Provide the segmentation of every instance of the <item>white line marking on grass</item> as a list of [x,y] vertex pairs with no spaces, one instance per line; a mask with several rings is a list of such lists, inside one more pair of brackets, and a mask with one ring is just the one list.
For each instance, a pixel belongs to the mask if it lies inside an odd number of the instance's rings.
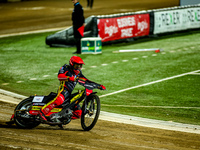
[[189,73],[192,75],[200,75],[200,73]]
[[89,66],[92,68],[96,68],[98,66]]
[[152,56],[157,56],[157,54],[152,54]]
[[23,81],[18,81],[15,83],[21,83],[25,81]]
[[28,80],[37,80],[37,78],[31,78]]
[[133,60],[137,60],[139,58],[133,58]]
[[147,58],[149,56],[142,56],[142,58]]
[[100,64],[103,66],[107,66],[109,64]]
[[9,83],[2,83],[2,85],[9,85]]
[[163,54],[167,54],[164,52],[160,53]]
[[177,109],[200,109],[200,107],[183,107],[169,106],[138,106],[124,105],[114,105],[104,104],[100,104],[103,106],[110,106],[108,107],[112,106],[113,108],[113,106],[118,107],[126,107],[137,108],[135,107],[140,108],[169,108],[172,109],[170,108]]
[[116,63],[118,63],[118,61],[113,61],[115,62],[111,62],[115,64]]
[[122,60],[122,62],[128,62],[128,60]]
[[137,88],[153,84],[161,82],[172,79],[180,77],[193,73],[199,72],[200,70],[195,70],[197,71],[187,72],[189,73],[185,73],[178,75],[174,75],[176,76],[169,77],[155,81],[139,85],[124,89],[114,92],[99,96],[102,97],[104,97],[120,93],[126,91]]
[[50,75],[45,75],[42,77],[48,77]]

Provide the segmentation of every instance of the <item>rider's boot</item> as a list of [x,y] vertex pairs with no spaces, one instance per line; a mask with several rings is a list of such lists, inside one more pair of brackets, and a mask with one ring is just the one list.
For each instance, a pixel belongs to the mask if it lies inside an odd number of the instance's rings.
[[41,110],[39,113],[39,116],[42,122],[47,122],[47,120],[43,112]]
[[71,119],[77,119],[81,118],[82,111],[80,106],[78,106],[80,105],[76,106],[74,111],[72,113],[73,115]]
[[41,109],[39,113],[39,116],[42,122],[47,122],[47,120],[46,115],[55,107],[54,104],[51,104]]
[[73,119],[77,119],[81,118],[82,111],[81,110],[77,110],[73,112],[72,111],[73,115],[71,119],[75,120]]
[[[45,105],[40,111],[39,115],[42,121],[47,121],[47,118],[44,116],[46,115],[54,108],[59,105],[61,105],[64,101],[65,99],[63,95],[61,94],[55,99],[57,100],[52,100],[49,105]],[[57,121],[61,122],[58,120],[57,120]]]

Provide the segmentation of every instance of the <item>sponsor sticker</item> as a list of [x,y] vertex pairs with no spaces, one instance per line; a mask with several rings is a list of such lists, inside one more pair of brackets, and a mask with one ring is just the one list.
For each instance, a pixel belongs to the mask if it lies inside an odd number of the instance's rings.
[[36,102],[34,103],[38,102],[42,102],[44,98],[44,96],[35,96],[32,102]]

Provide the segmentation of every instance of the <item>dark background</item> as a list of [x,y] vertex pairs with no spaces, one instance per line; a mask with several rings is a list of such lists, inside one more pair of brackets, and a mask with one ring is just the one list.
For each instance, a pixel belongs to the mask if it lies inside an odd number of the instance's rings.
[[[0,5],[0,35],[15,33],[29,31],[44,29],[57,28],[64,28],[72,24],[71,18],[71,14],[73,10],[73,5],[71,0],[26,0],[19,2],[9,2],[5,3],[1,2]],[[80,0],[80,2],[84,8],[84,14],[85,18],[86,18],[92,15],[104,15],[120,13],[131,12],[161,8],[179,6],[179,0],[120,0],[94,0],[93,9],[87,8],[87,0]]]

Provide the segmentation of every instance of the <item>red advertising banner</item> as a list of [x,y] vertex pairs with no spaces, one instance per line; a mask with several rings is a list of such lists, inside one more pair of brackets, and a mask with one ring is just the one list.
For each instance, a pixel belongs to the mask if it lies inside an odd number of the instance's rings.
[[98,20],[98,36],[102,38],[102,42],[104,42],[122,39],[136,37],[149,35],[150,25],[150,18],[149,14],[139,14],[135,15],[125,16],[113,18],[99,19]]

